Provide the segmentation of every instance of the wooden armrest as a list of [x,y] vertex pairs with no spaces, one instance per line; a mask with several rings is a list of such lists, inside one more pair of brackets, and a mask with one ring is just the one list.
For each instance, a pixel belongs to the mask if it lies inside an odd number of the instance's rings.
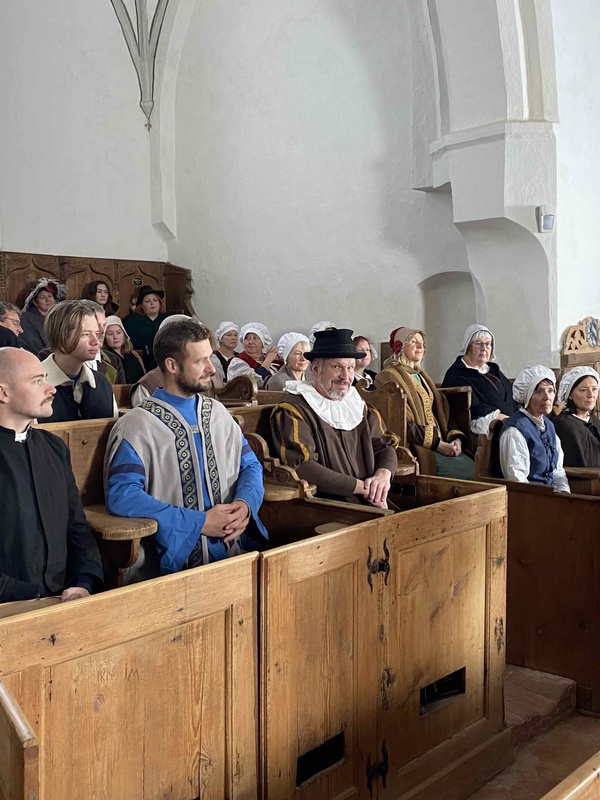
[[121,517],[109,514],[103,504],[84,506],[85,514],[94,534],[104,540],[124,540],[139,539],[157,532],[158,525],[155,520],[140,518]]
[[565,467],[565,471],[569,479],[578,480],[596,480],[600,479],[600,468],[572,467]]

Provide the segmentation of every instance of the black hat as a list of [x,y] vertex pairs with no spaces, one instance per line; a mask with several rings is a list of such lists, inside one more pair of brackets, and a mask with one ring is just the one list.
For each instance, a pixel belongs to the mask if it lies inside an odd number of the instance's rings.
[[165,292],[154,288],[149,285],[145,285],[140,287],[136,301],[136,307],[138,307],[146,296],[150,294],[154,294],[162,300],[163,298],[164,300]]
[[305,353],[305,358],[312,362],[316,359],[349,358],[361,359],[366,357],[366,353],[357,351],[352,339],[353,331],[349,329],[332,329],[315,333],[315,340],[312,351]]

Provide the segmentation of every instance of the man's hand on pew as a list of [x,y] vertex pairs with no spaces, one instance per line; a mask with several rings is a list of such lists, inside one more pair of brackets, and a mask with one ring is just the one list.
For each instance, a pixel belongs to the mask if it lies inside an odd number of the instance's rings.
[[82,587],[71,587],[64,590],[60,596],[61,601],[65,602],[90,596],[90,592],[86,589]]
[[376,471],[373,476],[368,478],[363,481],[357,480],[357,485],[354,493],[365,497],[370,504],[379,508],[387,508],[387,497],[391,483],[391,473],[388,469],[382,468]]
[[220,538],[227,542],[232,540],[241,535],[247,526],[249,519],[249,507],[243,500],[236,500],[232,503],[228,504],[218,504],[206,512],[206,519],[201,532],[204,535],[216,538]]

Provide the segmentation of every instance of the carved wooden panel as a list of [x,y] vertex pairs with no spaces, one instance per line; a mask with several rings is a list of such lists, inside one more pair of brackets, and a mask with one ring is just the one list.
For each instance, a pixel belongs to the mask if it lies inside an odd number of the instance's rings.
[[45,276],[51,276],[67,286],[68,299],[79,299],[86,284],[95,280],[104,281],[110,288],[114,302],[119,305],[118,315],[127,316],[132,298],[136,297],[140,286],[147,284],[166,292],[166,311],[193,315],[191,271],[165,262],[62,256],[5,252],[0,252],[0,300],[7,301],[22,307],[26,296],[37,280]]
[[2,252],[0,256],[0,299],[22,307],[26,297],[30,290],[39,278],[49,276],[61,280],[59,259],[57,256]]
[[574,366],[580,364],[591,365],[595,362],[600,361],[600,320],[592,317],[586,317],[576,325],[570,327],[563,333],[561,351],[561,367]]

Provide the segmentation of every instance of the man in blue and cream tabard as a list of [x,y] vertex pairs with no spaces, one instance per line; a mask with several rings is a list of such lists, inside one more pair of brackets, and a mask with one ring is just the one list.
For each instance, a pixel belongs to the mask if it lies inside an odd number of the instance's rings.
[[174,572],[254,550],[263,550],[267,545],[267,533],[258,516],[264,493],[262,468],[231,415],[222,404],[198,393],[207,389],[215,369],[211,362],[210,331],[192,319],[175,322],[158,332],[154,342],[154,354],[164,379],[164,388],[155,390],[152,396],[130,411],[115,424],[108,443],[105,470],[106,504],[110,512],[122,516],[150,518],[158,522],[157,534],[145,542],[144,555],[124,579],[129,582]]

